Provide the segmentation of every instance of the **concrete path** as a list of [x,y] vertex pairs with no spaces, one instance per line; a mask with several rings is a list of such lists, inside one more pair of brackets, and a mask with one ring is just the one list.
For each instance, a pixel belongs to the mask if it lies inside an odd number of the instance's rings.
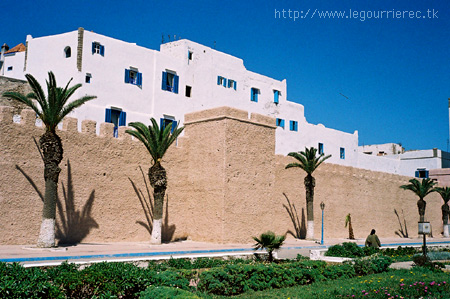
[[[28,267],[39,266],[58,265],[65,261],[83,264],[88,264],[103,261],[138,261],[157,260],[173,258],[211,257],[218,256],[244,256],[253,254],[253,243],[243,244],[219,244],[189,241],[182,241],[159,245],[152,245],[148,242],[112,243],[81,243],[74,246],[61,247],[49,249],[36,248],[32,244],[26,245],[0,245],[0,261],[7,262],[18,262]],[[299,254],[309,257],[309,249],[324,249],[332,245],[347,242],[356,242],[359,246],[364,246],[364,239],[351,240],[345,239],[327,239],[322,246],[318,241],[301,240],[288,238],[282,248],[278,253],[278,258],[294,258]],[[422,246],[422,238],[411,238],[407,239],[397,238],[381,238],[383,247],[413,246]],[[427,238],[427,246],[450,246],[450,238]]]

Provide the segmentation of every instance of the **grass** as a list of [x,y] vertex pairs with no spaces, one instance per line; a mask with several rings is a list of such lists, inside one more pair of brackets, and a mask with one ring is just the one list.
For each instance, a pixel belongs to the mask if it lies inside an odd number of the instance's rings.
[[340,279],[332,281],[319,282],[304,286],[280,289],[275,289],[258,292],[249,292],[233,297],[217,296],[213,296],[206,294],[195,294],[200,297],[208,299],[229,298],[247,298],[251,299],[262,298],[315,298],[319,299],[338,298],[442,298],[450,298],[450,277],[448,273],[440,272],[432,272],[429,270],[417,267],[410,270],[391,270],[385,273],[371,275],[349,279]]

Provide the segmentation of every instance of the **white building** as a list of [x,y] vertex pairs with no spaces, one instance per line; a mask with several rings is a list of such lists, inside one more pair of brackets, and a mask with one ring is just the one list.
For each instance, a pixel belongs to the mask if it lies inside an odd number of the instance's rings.
[[391,159],[381,162],[358,151],[358,132],[348,133],[308,123],[305,118],[303,105],[288,101],[286,80],[281,81],[247,70],[242,59],[235,57],[188,40],[180,40],[162,44],[159,51],[146,48],[79,28],[79,30],[57,35],[34,38],[29,35],[26,40],[26,51],[2,55],[3,65],[0,73],[7,77],[24,79],[24,74],[30,73],[40,82],[45,82],[48,71],[53,71],[60,86],[73,78],[72,84],[80,83],[84,85],[73,98],[85,95],[96,95],[97,99],[89,102],[74,112],[72,116],[81,120],[88,119],[96,120],[98,124],[105,121],[114,123],[116,127],[125,125],[130,122],[139,121],[148,124],[150,116],[159,119],[163,126],[174,121],[183,124],[183,118],[185,113],[222,106],[227,106],[274,117],[278,127],[276,133],[276,153],[284,155],[293,151],[299,151],[312,146],[318,148],[319,152],[333,155],[327,162],[395,173],[401,168]]

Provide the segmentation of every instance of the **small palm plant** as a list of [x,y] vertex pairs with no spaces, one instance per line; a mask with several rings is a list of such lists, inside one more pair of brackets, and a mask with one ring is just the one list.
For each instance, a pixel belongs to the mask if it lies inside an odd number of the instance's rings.
[[282,235],[276,236],[274,232],[270,231],[261,234],[259,238],[257,237],[253,237],[253,239],[257,242],[254,246],[254,250],[264,249],[268,252],[269,256],[268,260],[271,262],[273,261],[273,250],[277,250],[281,247],[285,240],[286,236]]
[[350,213],[348,214],[347,215],[345,219],[345,227],[349,226],[348,227],[349,231],[349,239],[353,240],[355,239],[354,236],[352,225],[351,219],[351,215]]
[[184,127],[178,128],[178,124],[172,131],[172,123],[171,123],[163,129],[160,129],[155,119],[151,117],[151,125],[147,126],[140,122],[135,122],[129,123],[129,126],[136,130],[126,130],[126,132],[141,141],[145,146],[152,158],[153,165],[149,169],[148,173],[150,184],[154,190],[154,209],[151,242],[153,244],[161,244],[162,232],[162,222],[164,198],[167,187],[167,176],[166,171],[161,164],[161,160],[170,146],[183,131]]
[[442,213],[442,217],[444,228],[444,237],[449,237],[449,231],[448,222],[450,214],[450,208],[448,204],[450,200],[450,188],[448,187],[436,187],[434,190],[440,194],[444,202],[444,203],[441,207]]
[[419,198],[417,202],[418,209],[420,218],[420,222],[424,222],[424,218],[426,207],[426,203],[424,199],[427,195],[431,193],[436,191],[433,187],[436,183],[430,179],[429,178],[425,179],[423,179],[420,183],[420,181],[414,178],[414,179],[409,180],[410,184],[400,186],[400,188],[414,192]]
[[304,170],[307,174],[304,179],[304,183],[306,191],[307,215],[307,239],[314,239],[314,218],[313,205],[314,197],[315,179],[312,175],[313,173],[323,162],[331,157],[331,155],[324,156],[323,153],[317,156],[317,149],[313,147],[309,148],[305,148],[305,151],[297,152],[291,152],[287,155],[294,158],[299,162],[288,164],[285,168],[297,167]]
[[26,95],[16,92],[4,92],[3,96],[19,101],[32,109],[42,121],[45,127],[45,133],[39,138],[39,146],[43,153],[44,168],[45,190],[42,220],[37,246],[46,248],[55,246],[55,226],[57,195],[58,182],[61,169],[59,165],[63,158],[63,148],[61,140],[56,131],[57,126],[68,114],[88,101],[96,98],[96,96],[90,96],[86,95],[74,101],[68,102],[69,98],[83,85],[79,84],[69,87],[72,78],[64,88],[58,87],[53,72],[48,72],[49,80],[46,82],[47,86],[47,94],[46,96],[41,86],[35,78],[31,74],[26,74],[25,76],[33,92]]

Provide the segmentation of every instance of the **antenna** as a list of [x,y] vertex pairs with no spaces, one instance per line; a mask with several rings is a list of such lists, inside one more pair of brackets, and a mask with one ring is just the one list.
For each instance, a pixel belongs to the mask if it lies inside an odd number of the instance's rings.
[[161,40],[161,44],[164,44],[164,35],[162,32]]
[[214,47],[212,48],[216,49],[216,41],[214,41]]

